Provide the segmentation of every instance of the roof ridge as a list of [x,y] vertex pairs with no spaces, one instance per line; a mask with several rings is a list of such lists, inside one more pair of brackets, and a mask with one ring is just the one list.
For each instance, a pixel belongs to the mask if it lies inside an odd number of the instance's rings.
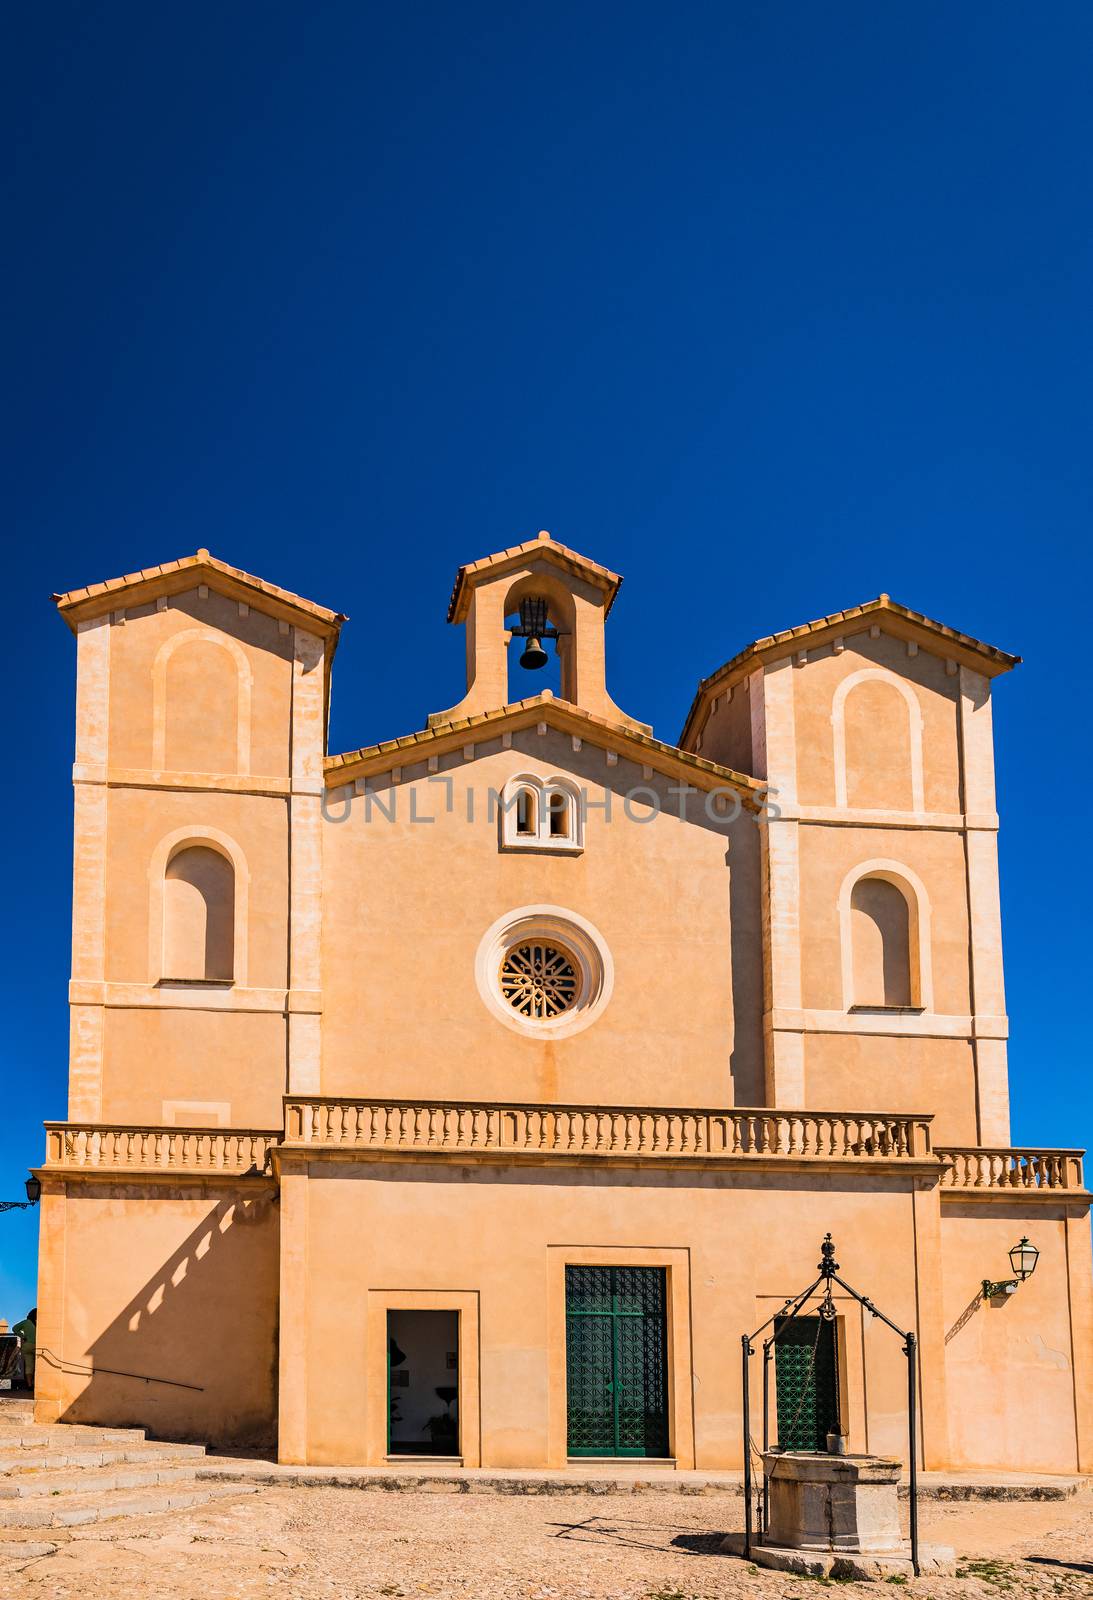
[[62,614],[79,609],[84,615],[97,609],[96,602],[134,588],[155,585],[158,581],[184,574],[207,571],[229,579],[234,583],[258,592],[286,606],[303,612],[336,631],[347,618],[346,614],[321,605],[211,555],[207,548],[201,546],[195,553],[118,577],[110,578],[52,595],[52,599]]
[[324,756],[324,773],[328,776],[357,764],[438,743],[452,737],[486,728],[493,729],[530,711],[545,713],[545,720],[560,723],[578,723],[621,741],[638,747],[649,754],[681,763],[695,771],[720,779],[726,784],[756,798],[765,791],[765,784],[755,777],[737,771],[622,724],[597,715],[546,691],[539,695],[382,741],[350,751]]
[[681,741],[687,739],[701,704],[711,689],[733,673],[749,659],[798,639],[814,635],[860,618],[884,612],[949,640],[956,646],[996,664],[999,671],[1006,671],[1021,663],[1022,657],[1009,653],[893,600],[888,593],[883,592],[873,599],[757,639],[732,656],[712,673],[700,679],[680,736]]
[[470,581],[478,574],[524,557],[547,556],[564,566],[578,569],[607,591],[605,615],[609,612],[623,581],[621,575],[557,540],[544,528],[535,537],[458,566],[447,612],[449,622],[464,620],[460,614],[462,597]]

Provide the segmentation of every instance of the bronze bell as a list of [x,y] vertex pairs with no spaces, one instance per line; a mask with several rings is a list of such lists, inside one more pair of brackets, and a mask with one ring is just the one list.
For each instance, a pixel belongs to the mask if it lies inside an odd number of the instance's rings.
[[548,656],[538,637],[531,637],[521,655],[519,663],[521,667],[531,670],[537,670],[546,666],[548,662]]

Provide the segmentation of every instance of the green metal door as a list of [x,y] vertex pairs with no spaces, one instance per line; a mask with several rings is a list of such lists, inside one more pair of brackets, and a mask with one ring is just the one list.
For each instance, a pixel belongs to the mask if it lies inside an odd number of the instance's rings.
[[799,1316],[791,1319],[777,1319],[775,1323],[775,1369],[778,1447],[784,1450],[825,1452],[827,1432],[839,1421],[835,1323],[816,1316]]
[[631,1456],[663,1458],[668,1455],[667,1367],[664,1268],[566,1267],[568,1450],[569,1456]]

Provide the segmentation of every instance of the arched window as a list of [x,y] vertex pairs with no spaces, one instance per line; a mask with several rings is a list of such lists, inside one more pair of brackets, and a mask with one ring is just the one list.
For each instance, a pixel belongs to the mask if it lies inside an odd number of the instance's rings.
[[181,847],[169,858],[164,876],[163,897],[163,977],[170,980],[201,981],[233,981],[235,965],[235,874],[232,862],[214,848],[198,844]]
[[912,1007],[917,1003],[914,991],[910,907],[900,887],[887,879],[867,876],[856,881],[851,892],[850,913],[853,966],[853,999],[855,1005],[871,1007]]
[[568,789],[557,785],[546,787],[545,794],[548,827],[546,831],[550,839],[556,843],[563,842],[576,843],[575,826],[575,815],[577,802]]
[[522,785],[516,793],[516,835],[523,839],[536,838],[538,831],[539,805],[539,790]]
[[838,900],[844,1009],[907,1008],[929,1012],[933,1009],[930,899],[925,885],[913,870],[897,860],[874,858],[858,863],[844,877]]
[[500,840],[502,848],[538,849],[560,853],[576,853],[583,847],[583,823],[579,795],[574,785],[559,776],[545,779],[525,774],[508,780],[500,797]]

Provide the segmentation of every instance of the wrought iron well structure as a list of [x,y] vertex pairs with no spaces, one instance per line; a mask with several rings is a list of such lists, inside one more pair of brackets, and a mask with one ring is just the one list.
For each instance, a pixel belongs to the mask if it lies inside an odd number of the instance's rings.
[[[917,1335],[901,1328],[840,1276],[831,1234],[827,1233],[821,1246],[821,1260],[817,1268],[819,1275],[800,1295],[787,1299],[781,1309],[751,1334],[742,1334],[742,1400],[745,1524],[743,1557],[751,1560],[753,1536],[751,1415],[750,1410],[750,1360],[755,1354],[754,1341],[769,1328],[773,1329],[763,1343],[763,1456],[769,1451],[769,1370],[775,1347],[818,1291],[820,1297],[817,1309],[822,1325],[834,1326],[838,1314],[834,1302],[834,1284],[903,1340],[903,1353],[907,1360],[907,1391],[909,1467],[909,1524],[912,1567],[915,1575],[920,1576],[917,1489],[917,1396],[918,1378]],[[769,1507],[768,1477],[764,1460],[763,1495],[763,1529],[767,1527]]]

